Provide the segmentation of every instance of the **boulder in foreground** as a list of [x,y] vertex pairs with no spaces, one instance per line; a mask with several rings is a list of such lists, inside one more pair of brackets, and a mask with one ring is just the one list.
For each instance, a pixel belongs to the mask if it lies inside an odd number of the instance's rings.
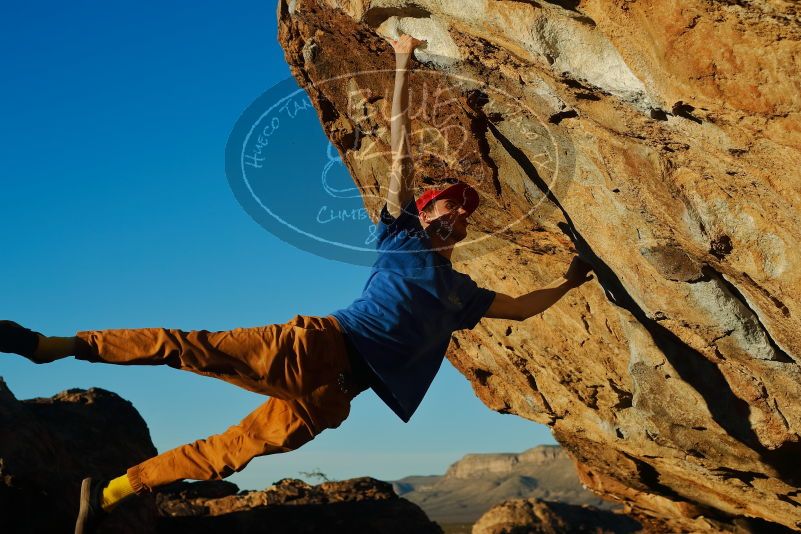
[[238,493],[236,486],[230,483],[206,482],[182,483],[158,493],[158,502],[160,513],[159,532],[196,534],[224,532],[228,534],[245,534],[268,531],[272,534],[307,533],[320,532],[332,533],[421,534],[441,534],[441,528],[429,519],[419,507],[397,496],[389,483],[365,477],[312,486],[300,480],[284,479],[262,491],[249,491]]

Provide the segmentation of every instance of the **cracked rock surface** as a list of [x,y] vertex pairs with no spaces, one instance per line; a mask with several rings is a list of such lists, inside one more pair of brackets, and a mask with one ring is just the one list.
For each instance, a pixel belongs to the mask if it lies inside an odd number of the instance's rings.
[[389,125],[394,57],[386,38],[402,30],[429,43],[416,51],[410,93],[415,171],[419,186],[437,185],[447,178],[465,178],[481,192],[482,205],[472,217],[468,240],[455,253],[454,264],[483,286],[516,296],[542,286],[562,274],[575,250],[593,264],[597,276],[542,315],[519,323],[485,318],[474,330],[456,333],[447,356],[472,383],[476,394],[491,409],[548,424],[561,444],[573,455],[584,483],[597,494],[624,503],[634,515],[654,519],[679,531],[801,528],[801,371],[801,283],[801,210],[801,7],[785,0],[714,1],[598,0],[279,0],[279,38],[295,78],[308,93],[327,135],[338,149],[374,219],[383,202],[390,168]]

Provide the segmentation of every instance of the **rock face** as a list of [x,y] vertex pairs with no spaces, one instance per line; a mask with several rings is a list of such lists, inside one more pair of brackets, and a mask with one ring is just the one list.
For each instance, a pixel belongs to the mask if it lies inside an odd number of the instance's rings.
[[263,491],[251,491],[238,494],[235,484],[224,482],[202,482],[178,484],[158,494],[159,509],[163,516],[159,523],[159,532],[172,533],[254,533],[267,531],[277,534],[324,532],[338,533],[441,534],[442,530],[437,524],[429,520],[420,508],[395,494],[390,484],[365,477],[345,481],[327,482],[313,486],[299,480],[284,479]]
[[401,496],[420,506],[430,518],[442,524],[473,523],[491,507],[508,499],[524,497],[543,499],[571,504],[591,504],[604,507],[605,503],[595,495],[583,488],[577,476],[574,463],[563,449],[557,446],[539,446],[520,453],[470,454],[451,465],[444,476],[409,477],[393,482],[394,490]]
[[476,522],[472,530],[472,534],[557,534],[585,532],[599,534],[624,534],[641,532],[641,525],[630,518],[607,510],[602,510],[589,506],[580,506],[564,503],[543,501],[535,498],[512,500],[493,507]]
[[559,441],[576,459],[582,479],[594,491],[649,517],[669,518],[678,531],[725,529],[750,520],[801,529],[801,480],[798,470],[801,399],[801,259],[800,248],[801,163],[801,14],[797,3],[781,0],[715,1],[598,0],[544,1],[498,0],[279,0],[279,38],[295,78],[306,89],[325,129],[362,192],[367,210],[375,217],[385,196],[390,164],[389,124],[394,56],[383,36],[401,30],[429,42],[416,52],[410,99],[417,184],[437,184],[449,177],[465,178],[479,189],[483,204],[473,216],[469,237],[455,254],[454,264],[484,286],[516,296],[541,287],[561,275],[576,249],[592,264],[597,277],[541,315],[522,322],[483,320],[476,329],[455,334],[448,356],[488,407],[549,425]]
[[[78,509],[78,500],[81,480],[88,475],[110,478],[120,476],[127,468],[156,454],[146,424],[132,405],[115,394],[98,388],[67,390],[52,397],[20,401],[15,398],[4,382],[0,378],[0,506],[3,532],[35,533],[72,532]],[[124,502],[104,524],[101,532],[136,533],[151,531],[155,528],[156,510],[151,499],[137,499]]]

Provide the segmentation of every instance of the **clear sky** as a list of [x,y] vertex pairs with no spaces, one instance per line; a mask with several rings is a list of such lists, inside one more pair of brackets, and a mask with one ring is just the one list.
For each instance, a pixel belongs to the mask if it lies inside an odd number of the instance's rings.
[[[261,94],[290,75],[277,39],[274,1],[203,2],[4,2],[0,8],[0,44],[2,55],[0,174],[0,318],[14,320],[50,335],[70,335],[79,330],[157,326],[217,330],[285,322],[296,314],[325,315],[350,303],[361,291],[370,268],[322,258],[283,242],[255,222],[236,201],[225,176],[224,159],[225,143],[240,114]],[[411,422],[404,424],[369,390],[355,400],[348,420],[293,453],[259,458],[230,479],[244,488],[262,488],[279,479],[318,469],[335,479],[366,475],[388,480],[414,474],[438,474],[467,452],[520,451],[540,443],[555,443],[546,428],[514,416],[492,413],[473,394],[469,383],[447,361]],[[163,367],[122,367],[66,360],[39,367],[19,357],[0,354],[0,373],[19,399],[51,395],[68,388],[102,387],[129,399],[147,421],[153,441],[160,451],[227,429],[265,399],[222,382]],[[325,139],[311,135],[273,164],[290,172],[307,151],[325,152]]]

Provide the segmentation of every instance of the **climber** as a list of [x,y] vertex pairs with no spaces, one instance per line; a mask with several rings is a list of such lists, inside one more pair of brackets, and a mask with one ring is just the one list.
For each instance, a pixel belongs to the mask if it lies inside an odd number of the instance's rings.
[[9,321],[0,321],[0,351],[16,353],[42,365],[71,355],[84,361],[128,365],[165,365],[220,379],[270,398],[238,424],[221,433],[165,452],[131,467],[119,477],[108,480],[94,475],[82,480],[76,533],[90,533],[106,514],[131,495],[148,493],[179,479],[218,480],[243,469],[254,457],[295,450],[327,428],[336,428],[348,416],[352,399],[370,387],[403,421],[409,422],[441,365],[453,331],[473,328],[482,317],[522,320],[544,311],[571,289],[590,279],[589,266],[575,258],[557,283],[516,298],[480,287],[468,276],[454,270],[450,260],[455,245],[467,236],[468,218],[480,204],[477,190],[463,182],[423,192],[416,200],[413,192],[407,81],[412,52],[423,42],[405,35],[391,41],[395,51],[396,65],[391,124],[392,163],[387,197],[377,225],[377,259],[362,295],[349,306],[325,317],[297,315],[286,323],[221,332],[191,331],[155,328],[82,331],[71,337],[48,337]]

